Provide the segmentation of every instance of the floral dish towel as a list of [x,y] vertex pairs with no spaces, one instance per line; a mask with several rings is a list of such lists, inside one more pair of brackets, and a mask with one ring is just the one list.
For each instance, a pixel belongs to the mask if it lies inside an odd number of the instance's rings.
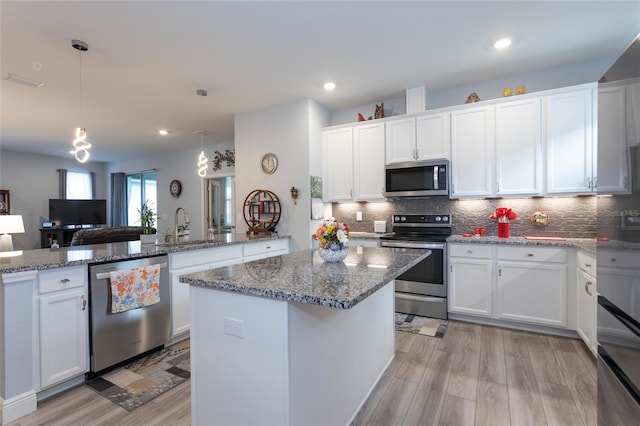
[[151,305],[160,302],[160,297],[159,292],[160,288],[159,281],[160,265],[149,265],[142,267],[136,267],[125,270],[114,271],[110,272],[111,292],[111,313],[118,313]]

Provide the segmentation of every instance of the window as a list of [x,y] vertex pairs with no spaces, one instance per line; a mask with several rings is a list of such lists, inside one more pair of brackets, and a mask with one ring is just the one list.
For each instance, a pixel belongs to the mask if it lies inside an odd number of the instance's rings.
[[94,199],[93,189],[93,174],[89,172],[77,171],[67,171],[67,182],[66,189],[67,199]]
[[144,172],[127,175],[127,225],[132,226],[140,226],[140,215],[139,211],[146,200],[153,211],[157,214],[157,184],[156,180],[157,176],[156,171]]

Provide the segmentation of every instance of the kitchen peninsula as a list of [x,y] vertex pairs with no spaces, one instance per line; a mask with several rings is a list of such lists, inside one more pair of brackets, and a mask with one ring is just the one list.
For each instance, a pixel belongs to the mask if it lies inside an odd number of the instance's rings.
[[352,247],[344,262],[324,263],[314,249],[181,276],[180,281],[191,284],[191,361],[193,374],[191,378],[192,424],[299,425],[317,424],[344,425],[352,420],[394,356],[394,278],[431,254],[429,250]]

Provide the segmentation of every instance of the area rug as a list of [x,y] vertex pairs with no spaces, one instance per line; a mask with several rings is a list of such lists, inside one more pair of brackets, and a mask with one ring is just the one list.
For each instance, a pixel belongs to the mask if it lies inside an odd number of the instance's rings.
[[99,394],[130,412],[184,382],[190,379],[190,341],[186,340],[160,350],[87,382],[86,385]]
[[395,324],[396,330],[401,331],[435,337],[442,338],[447,330],[448,322],[444,320],[429,318],[406,314],[395,313]]

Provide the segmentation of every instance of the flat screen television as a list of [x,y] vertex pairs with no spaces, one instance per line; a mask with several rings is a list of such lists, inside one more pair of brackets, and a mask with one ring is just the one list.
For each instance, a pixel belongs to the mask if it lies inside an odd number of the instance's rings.
[[106,200],[93,199],[89,200],[69,199],[49,199],[49,221],[53,222],[56,227],[67,227],[90,226],[103,225],[107,223],[106,206]]

